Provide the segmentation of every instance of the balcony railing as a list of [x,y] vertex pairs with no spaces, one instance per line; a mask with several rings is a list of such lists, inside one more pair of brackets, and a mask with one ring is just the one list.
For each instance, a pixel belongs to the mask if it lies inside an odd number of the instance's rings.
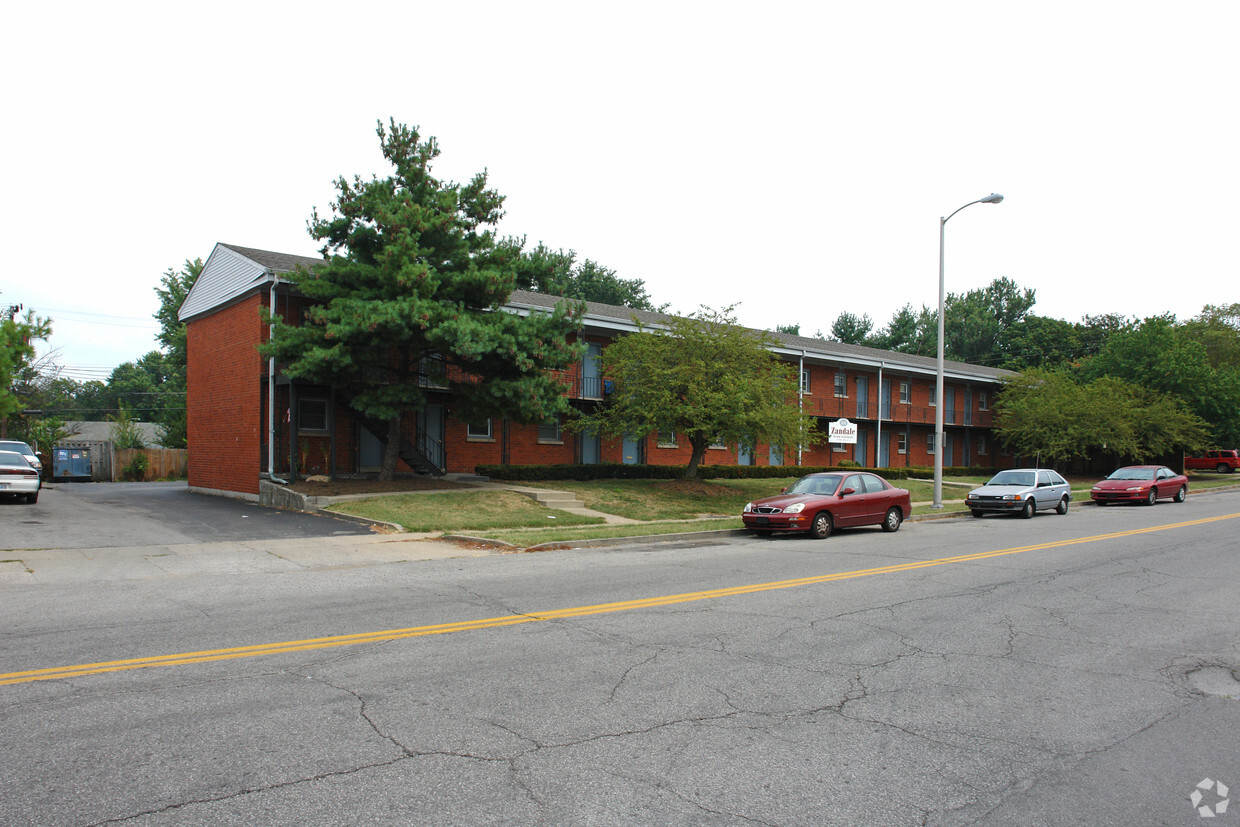
[[565,395],[570,399],[591,400],[600,400],[604,397],[606,382],[601,376],[584,376],[582,366],[578,364],[556,374],[559,381],[564,388]]
[[[856,400],[852,398],[815,398],[807,396],[803,398],[803,412],[809,415],[833,419],[844,418],[873,422],[874,405],[868,406],[869,415],[859,414]],[[881,404],[883,422],[888,422],[931,425],[935,423],[935,406],[891,402]],[[970,411],[962,408],[944,407],[944,424],[949,425],[961,425],[987,428],[993,425],[993,416],[991,411]]]

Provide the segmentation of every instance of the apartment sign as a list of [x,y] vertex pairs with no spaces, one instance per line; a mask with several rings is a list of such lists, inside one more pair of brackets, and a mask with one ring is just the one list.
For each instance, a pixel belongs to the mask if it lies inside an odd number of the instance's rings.
[[829,442],[834,443],[857,444],[857,426],[844,417],[840,419],[829,423]]

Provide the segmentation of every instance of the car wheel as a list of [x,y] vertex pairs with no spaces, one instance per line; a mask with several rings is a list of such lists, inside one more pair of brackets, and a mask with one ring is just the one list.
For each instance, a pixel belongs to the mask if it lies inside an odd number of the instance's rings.
[[1065,495],[1056,508],[1056,513],[1059,515],[1064,515],[1068,512],[1069,504],[1069,499]]
[[34,492],[26,495],[25,499],[28,504],[33,504],[37,503],[38,497],[38,492]]
[[1231,466],[1221,463],[1216,466],[1216,473],[1226,473],[1231,470]]
[[971,511],[973,517],[977,518],[981,518],[983,515],[983,511],[975,509]]
[[1029,519],[1035,515],[1036,508],[1034,500],[1031,498],[1026,500],[1024,505],[1020,512],[1021,519]]
[[1149,492],[1144,504],[1148,506],[1153,506],[1158,498],[1157,489],[1152,487]]
[[817,539],[826,539],[831,535],[833,528],[833,522],[831,516],[828,512],[820,512],[815,516],[811,525],[810,532],[811,536]]
[[1173,500],[1177,503],[1181,503],[1185,501],[1187,492],[1186,486],[1182,485],[1177,492]]
[[886,513],[882,526],[883,531],[888,532],[894,532],[898,530],[902,521],[902,515],[900,509],[892,507]]

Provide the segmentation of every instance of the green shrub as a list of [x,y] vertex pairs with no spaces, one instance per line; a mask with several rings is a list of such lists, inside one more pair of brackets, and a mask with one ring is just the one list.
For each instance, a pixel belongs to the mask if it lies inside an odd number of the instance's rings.
[[125,478],[132,481],[141,481],[145,479],[148,463],[147,455],[139,453],[134,455],[124,467],[122,472]]
[[[611,464],[592,465],[559,464],[555,465],[479,465],[474,469],[477,474],[496,480],[546,481],[563,480],[586,481],[600,479],[678,479],[684,476],[684,466]],[[759,466],[713,465],[698,466],[698,474],[700,479],[756,479],[798,477],[808,474],[861,468],[857,463],[846,460],[835,466]],[[865,468],[888,479],[905,479],[920,469],[898,468]],[[954,472],[963,474],[971,469],[950,469]],[[933,476],[933,471],[928,470],[929,478]],[[994,469],[985,469],[982,475]]]

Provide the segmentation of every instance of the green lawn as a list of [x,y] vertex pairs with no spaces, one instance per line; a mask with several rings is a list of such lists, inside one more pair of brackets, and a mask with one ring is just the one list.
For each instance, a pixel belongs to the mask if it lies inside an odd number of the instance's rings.
[[384,496],[333,505],[331,510],[400,525],[405,531],[416,532],[442,531],[446,533],[475,532],[499,529],[596,525],[603,523],[602,518],[585,517],[545,507],[528,497],[511,491],[464,491],[448,493],[431,493]]
[[[541,506],[530,498],[509,491],[474,491],[386,496],[335,505],[333,510],[397,524],[412,532],[468,533],[502,540],[524,547],[549,542],[567,542],[594,538],[636,536],[742,527],[739,517],[745,502],[778,493],[798,477],[736,480],[635,480],[559,481],[516,484],[574,493],[591,510],[647,522],[641,525],[602,526],[603,519],[583,517]],[[970,488],[983,484],[987,477],[951,477],[943,479],[943,509],[934,509],[928,505],[914,505],[913,515],[958,513],[966,510],[962,500]],[[1239,484],[1239,475],[1196,474],[1190,477],[1190,491]],[[932,480],[896,480],[893,484],[909,489],[913,503],[930,503],[934,497]],[[1089,502],[1089,489],[1099,478],[1070,478],[1075,503]]]

